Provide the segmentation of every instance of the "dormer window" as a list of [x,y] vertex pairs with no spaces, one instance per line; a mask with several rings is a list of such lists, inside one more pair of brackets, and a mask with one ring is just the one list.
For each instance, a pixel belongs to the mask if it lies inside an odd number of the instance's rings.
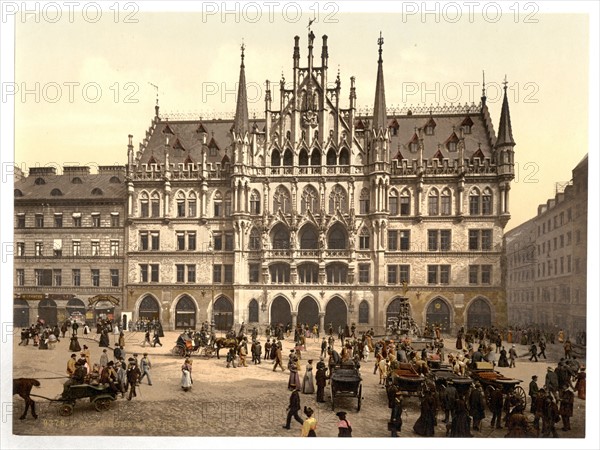
[[78,177],[74,177],[72,180],[72,184],[82,184],[82,179]]
[[429,136],[435,135],[434,134],[434,130],[436,126],[436,122],[432,119],[434,118],[430,118],[426,124],[425,127],[425,134]]
[[96,195],[98,196],[103,195],[103,191],[99,188],[94,188],[91,192],[92,195]]
[[113,183],[118,184],[120,183],[120,181],[119,177],[115,176],[112,176],[109,181],[109,183]]
[[62,196],[63,194],[60,189],[56,188],[54,190],[53,188],[50,194],[52,195],[50,196]]
[[449,151],[452,152],[456,151],[456,143],[454,142],[449,142],[447,146]]
[[471,130],[474,123],[470,117],[471,116],[467,116],[463,121],[461,124],[462,129],[464,134],[471,134]]
[[41,178],[36,178],[34,182],[35,185],[42,185],[46,184],[45,180],[44,179],[40,177]]
[[415,153],[418,151],[418,143],[414,142],[411,142],[409,146],[410,152]]
[[454,131],[451,136],[447,139],[445,144],[447,149],[451,152],[455,152],[457,149],[457,143],[459,142],[459,138]]

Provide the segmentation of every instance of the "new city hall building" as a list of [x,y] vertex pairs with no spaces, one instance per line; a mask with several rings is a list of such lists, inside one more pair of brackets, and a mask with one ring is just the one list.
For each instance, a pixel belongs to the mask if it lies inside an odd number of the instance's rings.
[[[166,329],[193,327],[206,320],[223,330],[243,321],[250,324],[320,324],[321,329],[346,323],[383,332],[389,318],[397,316],[401,296],[408,297],[417,324],[440,323],[449,332],[461,326],[505,325],[507,318],[502,262],[503,230],[509,218],[509,192],[514,173],[513,141],[506,89],[496,137],[483,92],[480,105],[406,109],[390,114],[386,107],[381,37],[373,113],[366,116],[357,112],[355,79],[351,78],[344,102],[339,75],[330,78],[327,36],[322,37],[320,60],[314,55],[315,35],[308,34],[308,52],[301,64],[300,37],[294,37],[292,80],[281,79],[278,87],[267,83],[263,119],[249,119],[243,47],[235,116],[229,120],[167,120],[155,107],[155,117],[136,151],[130,135],[125,173],[118,185],[122,190],[123,222],[98,237],[95,229],[88,238],[101,240],[99,258],[110,258],[110,232],[122,232],[124,265],[119,294],[109,289],[111,267],[105,267],[97,288],[117,299],[114,313],[131,312],[134,319],[160,319]],[[19,296],[20,305],[36,312],[50,289],[38,285],[28,258],[15,256],[16,291],[30,293],[25,300]],[[35,184],[31,174],[15,184],[23,196],[15,198],[17,213],[27,215],[25,230],[17,228],[15,241],[23,233],[51,237],[47,230],[29,230],[37,210],[25,206],[28,196],[40,191],[52,199],[49,186]],[[118,200],[105,211],[84,202],[78,210],[86,217],[101,212],[106,221],[117,210]],[[61,292],[80,291],[67,285],[63,276]],[[70,299],[60,299],[59,315]],[[86,304],[96,291],[88,290],[84,299]],[[24,271],[24,285],[19,285],[19,269]]]

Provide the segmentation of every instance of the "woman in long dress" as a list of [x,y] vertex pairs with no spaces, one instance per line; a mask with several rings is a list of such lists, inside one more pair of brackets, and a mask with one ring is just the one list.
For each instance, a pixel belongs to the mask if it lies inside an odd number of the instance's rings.
[[191,390],[193,382],[191,372],[192,374],[192,363],[190,359],[186,359],[182,366],[182,370],[181,387],[185,391]]
[[293,356],[291,360],[288,367],[290,371],[290,374],[288,384],[288,389],[293,390],[300,387],[300,378],[298,372],[297,357]]
[[314,394],[315,391],[314,386],[313,376],[312,369],[312,364],[313,360],[311,358],[307,363],[306,369],[303,380],[302,389],[303,394]]

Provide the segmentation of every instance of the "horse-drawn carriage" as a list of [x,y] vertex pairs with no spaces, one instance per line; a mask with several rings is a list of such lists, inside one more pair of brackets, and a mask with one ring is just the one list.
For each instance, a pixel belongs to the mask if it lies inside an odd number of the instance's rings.
[[437,369],[432,369],[429,375],[430,379],[435,383],[437,392],[440,392],[443,385],[453,384],[459,394],[464,395],[466,394],[473,383],[473,379],[469,377],[456,374],[449,366],[442,366]]
[[194,352],[206,357],[212,357],[214,352],[214,347],[212,343],[212,339],[208,338],[206,335],[196,332],[193,338],[185,333],[180,334],[176,342],[176,345],[171,349],[171,353],[176,356],[185,357],[190,357]]
[[519,385],[522,381],[522,380],[505,377],[503,374],[488,367],[484,367],[486,363],[478,363],[478,368],[469,370],[469,375],[474,381],[478,381],[481,385],[484,391],[486,399],[489,405],[491,401],[492,395],[495,390],[500,389],[505,396],[509,396],[522,403],[523,406],[526,406],[527,396],[524,389]]
[[358,367],[351,361],[334,367],[332,368],[331,379],[331,390],[332,410],[334,410],[336,398],[346,397],[357,398],[357,412],[361,410],[362,394],[362,379]]
[[110,409],[111,403],[116,400],[116,393],[109,385],[98,385],[83,384],[79,385],[66,385],[63,392],[56,400],[62,403],[59,408],[59,414],[62,416],[69,416],[73,414],[73,409],[78,399],[82,399],[89,398],[97,411],[101,412]]
[[392,384],[396,386],[396,390],[401,391],[403,395],[410,396],[420,396],[424,390],[425,377],[421,374],[419,374],[414,365],[410,363],[399,363],[398,367],[389,371],[386,381],[386,388],[389,388]]

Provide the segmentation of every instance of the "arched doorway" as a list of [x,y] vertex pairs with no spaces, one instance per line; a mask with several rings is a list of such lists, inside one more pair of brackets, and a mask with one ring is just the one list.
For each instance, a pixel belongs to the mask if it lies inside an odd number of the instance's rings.
[[450,310],[448,305],[446,301],[439,297],[436,298],[428,305],[426,313],[426,324],[432,325],[436,324],[441,326],[441,330],[445,332],[450,331]]
[[248,322],[251,323],[255,323],[259,322],[259,307],[258,302],[256,299],[252,299],[249,304],[248,309]]
[[232,329],[233,325],[233,305],[230,300],[225,297],[221,296],[214,303],[213,311],[215,326],[217,330],[228,331]]
[[160,319],[160,306],[158,302],[153,296],[147,295],[140,304],[138,312],[138,316],[139,320],[145,320],[150,321],[154,320],[159,321]]
[[67,302],[66,308],[67,316],[70,317],[74,315],[80,317],[85,321],[86,312],[87,310],[83,301],[77,298],[72,298]]
[[307,324],[312,327],[314,325],[319,323],[319,307],[316,301],[311,297],[307,296],[301,300],[298,306],[298,311],[297,324]]
[[279,296],[274,299],[271,305],[271,325],[275,326],[281,324],[285,327],[287,324],[292,322],[291,310],[289,302],[283,296]]
[[195,329],[196,325],[196,307],[194,301],[187,295],[182,296],[176,304],[175,311],[175,328],[188,328]]
[[38,306],[38,313],[39,319],[42,319],[45,323],[47,325],[53,326],[57,324],[57,305],[53,300],[49,299],[41,300]]
[[29,318],[29,305],[26,300],[19,299],[15,299],[14,302],[13,321],[15,327],[27,327],[30,325]]
[[467,329],[482,327],[487,327],[491,326],[492,322],[491,317],[491,309],[487,301],[481,298],[477,298],[472,302],[467,311]]
[[327,303],[325,313],[325,328],[328,329],[330,322],[333,326],[334,332],[337,331],[340,325],[343,327],[348,324],[347,312],[347,308],[345,302],[338,296],[334,297]]
[[104,300],[96,303],[94,307],[94,319],[97,323],[100,319],[105,320],[114,320],[114,305],[108,301]]

